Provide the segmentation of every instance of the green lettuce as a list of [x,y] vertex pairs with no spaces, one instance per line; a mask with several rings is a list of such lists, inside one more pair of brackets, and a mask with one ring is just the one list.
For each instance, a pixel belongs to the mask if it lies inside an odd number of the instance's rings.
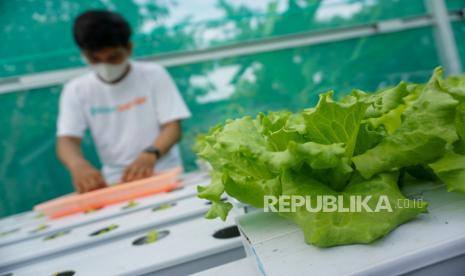
[[[320,195],[327,195],[342,196],[347,203],[351,196],[373,196],[367,204],[374,211],[381,195],[387,196],[392,207],[392,212],[382,211],[377,213],[373,212],[320,212],[312,213],[307,211],[305,207],[300,207],[296,212],[284,213],[283,215],[291,219],[303,229],[306,242],[322,247],[356,243],[369,243],[385,235],[398,225],[414,218],[420,213],[426,210],[426,202],[415,202],[404,197],[399,190],[397,183],[398,179],[398,173],[386,173],[380,174],[368,180],[355,176],[343,192],[337,193],[325,185],[300,172],[286,172],[282,177],[284,195],[309,195],[313,197]],[[397,208],[399,200],[406,206],[416,206],[408,208]]]
[[424,88],[421,94],[402,114],[403,119],[401,124],[392,134],[387,136],[375,147],[353,158],[353,161],[356,167],[364,177],[369,178],[378,173],[386,171],[398,170],[403,167],[418,165],[425,165],[437,159],[445,154],[447,144],[451,144],[458,140],[455,124],[456,109],[459,102],[441,88],[438,81],[440,71],[436,71],[429,83]]
[[438,177],[446,184],[448,191],[456,191],[465,193],[465,155],[458,154],[452,151],[448,151],[442,158],[428,165]]
[[[465,192],[465,148],[465,91],[463,87],[465,76],[442,78],[442,68],[437,68],[428,83],[420,84],[402,82],[397,86],[370,93],[356,90],[338,101],[334,99],[332,91],[321,94],[317,106],[294,113],[286,111],[261,113],[254,118],[249,116],[228,121],[210,129],[208,133],[199,136],[195,148],[199,157],[209,162],[213,168],[210,186],[198,186],[198,197],[213,202],[206,218],[220,218],[224,220],[234,205],[223,198],[225,194],[243,203],[259,208],[265,207],[265,196],[301,196],[305,197],[332,196],[343,199],[345,205],[353,196],[370,196],[369,207],[375,208],[374,204],[380,199],[386,199],[392,207],[390,211],[372,212],[310,212],[304,205],[291,212],[279,212],[302,228],[307,243],[322,247],[359,243],[369,243],[384,236],[400,225],[427,211],[427,203],[406,198],[398,188],[407,174],[422,180],[439,180],[445,183],[450,191]],[[278,208],[282,204],[278,202],[273,205]],[[407,206],[399,206],[399,202],[404,202]]]

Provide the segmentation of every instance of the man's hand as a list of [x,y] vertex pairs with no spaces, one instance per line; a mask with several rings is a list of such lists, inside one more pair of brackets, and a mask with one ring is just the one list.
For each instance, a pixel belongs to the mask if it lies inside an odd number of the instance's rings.
[[78,193],[84,193],[99,189],[107,186],[100,172],[87,162],[80,162],[70,169],[70,171],[72,176],[73,182]]
[[128,182],[152,176],[154,172],[154,167],[156,163],[157,159],[154,154],[146,153],[142,153],[136,160],[127,167],[123,175],[122,180],[124,182]]
[[70,136],[60,136],[57,140],[57,151],[59,159],[63,162],[70,172],[73,180],[73,183],[78,193],[83,193],[106,187],[104,180],[99,171],[93,167],[90,163],[85,160],[80,149],[81,138]]

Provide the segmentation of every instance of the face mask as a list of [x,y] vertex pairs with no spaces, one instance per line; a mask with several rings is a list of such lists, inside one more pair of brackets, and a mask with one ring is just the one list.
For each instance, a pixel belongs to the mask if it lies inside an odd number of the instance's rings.
[[103,81],[108,82],[113,82],[117,80],[122,77],[125,73],[129,64],[128,60],[126,60],[120,64],[114,64],[102,63],[90,65],[90,66]]

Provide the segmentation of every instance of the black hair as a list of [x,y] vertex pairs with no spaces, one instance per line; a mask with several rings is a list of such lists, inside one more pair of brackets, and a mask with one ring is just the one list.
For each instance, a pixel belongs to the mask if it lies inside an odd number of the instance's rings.
[[103,10],[90,10],[79,15],[74,22],[73,33],[76,44],[83,50],[97,51],[107,47],[128,46],[129,44],[129,39],[131,35],[131,28],[129,24],[122,16],[117,13]]

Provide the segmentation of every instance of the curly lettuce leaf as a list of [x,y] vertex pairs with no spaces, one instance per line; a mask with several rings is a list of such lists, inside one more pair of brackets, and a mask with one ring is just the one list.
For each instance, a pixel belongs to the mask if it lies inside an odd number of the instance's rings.
[[[221,200],[225,193],[243,203],[262,208],[265,196],[295,195],[302,196],[335,195],[345,199],[355,195],[365,195],[377,199],[384,195],[393,208],[393,212],[372,213],[368,212],[355,212],[311,213],[301,208],[294,213],[280,213],[295,222],[304,230],[306,242],[322,247],[355,243],[368,243],[382,237],[399,225],[426,211],[426,204],[406,199],[398,189],[405,176],[426,180],[442,180],[450,191],[465,192],[465,91],[463,87],[465,76],[442,79],[442,71],[439,67],[427,84],[413,84],[402,82],[397,86],[369,94],[357,89],[340,101],[333,100],[333,92],[323,93],[317,106],[295,113],[284,111],[280,112],[260,113],[256,118],[248,117],[228,121],[211,129],[208,133],[199,137],[195,149],[199,157],[208,161],[213,166],[212,181],[208,186],[198,188],[198,197],[212,201],[212,205],[205,217],[225,219],[232,207],[231,203]],[[412,208],[399,208],[398,201],[408,202]]]
[[206,216],[210,218],[220,217],[224,219],[227,215],[232,206],[229,202],[225,202],[221,201],[221,197],[224,192],[247,204],[250,204],[257,207],[263,206],[263,199],[264,195],[279,195],[281,187],[277,184],[273,184],[272,180],[277,178],[277,174],[270,169],[267,163],[262,161],[264,155],[269,154],[270,150],[267,146],[266,141],[257,124],[251,117],[243,117],[245,118],[227,122],[223,127],[213,129],[198,142],[197,148],[199,156],[209,161],[214,169],[210,185],[203,187],[198,187],[198,197],[212,201],[212,206]]
[[358,155],[363,153],[372,148],[381,142],[382,140],[387,134],[386,130],[382,127],[374,128],[371,124],[367,123],[362,123],[359,129],[359,133],[358,133],[354,155]]
[[344,143],[346,148],[346,156],[350,158],[354,153],[359,128],[361,122],[364,117],[368,104],[362,101],[358,101],[356,97],[347,97],[344,102],[335,102],[332,98],[333,92],[328,92],[320,95],[320,100],[315,110],[302,113],[306,127],[306,135],[310,141],[322,144]]
[[449,150],[442,158],[431,164],[429,166],[439,178],[443,182],[446,184],[448,191],[456,191],[465,193],[465,155],[455,153]]
[[459,102],[450,95],[442,90],[438,84],[438,71],[433,77],[419,97],[403,114],[404,119],[401,125],[393,134],[386,137],[375,147],[357,156],[352,159],[358,171],[367,179],[380,172],[397,170],[403,167],[418,165],[426,165],[431,162],[440,157],[445,153],[445,145],[453,143],[459,139],[455,129],[455,124],[456,108]]
[[[332,190],[325,185],[308,177],[304,173],[287,170],[283,176],[283,195],[311,196],[312,197],[331,195],[343,197],[346,208],[350,208],[350,196],[372,196],[367,203],[371,210],[376,210],[379,198],[385,195],[393,212],[381,208],[378,212],[368,212],[361,207],[362,212],[309,212],[305,206],[297,208],[296,212],[282,213],[280,214],[291,219],[303,229],[305,239],[307,243],[316,245],[320,247],[329,247],[339,245],[359,243],[370,243],[384,236],[401,224],[415,218],[418,214],[426,212],[427,203],[404,198],[397,185],[398,173],[383,173],[369,180],[365,180],[360,177],[355,177],[343,191],[338,193]],[[316,207],[316,203],[312,203],[312,207]],[[403,206],[399,205],[401,201]]]

